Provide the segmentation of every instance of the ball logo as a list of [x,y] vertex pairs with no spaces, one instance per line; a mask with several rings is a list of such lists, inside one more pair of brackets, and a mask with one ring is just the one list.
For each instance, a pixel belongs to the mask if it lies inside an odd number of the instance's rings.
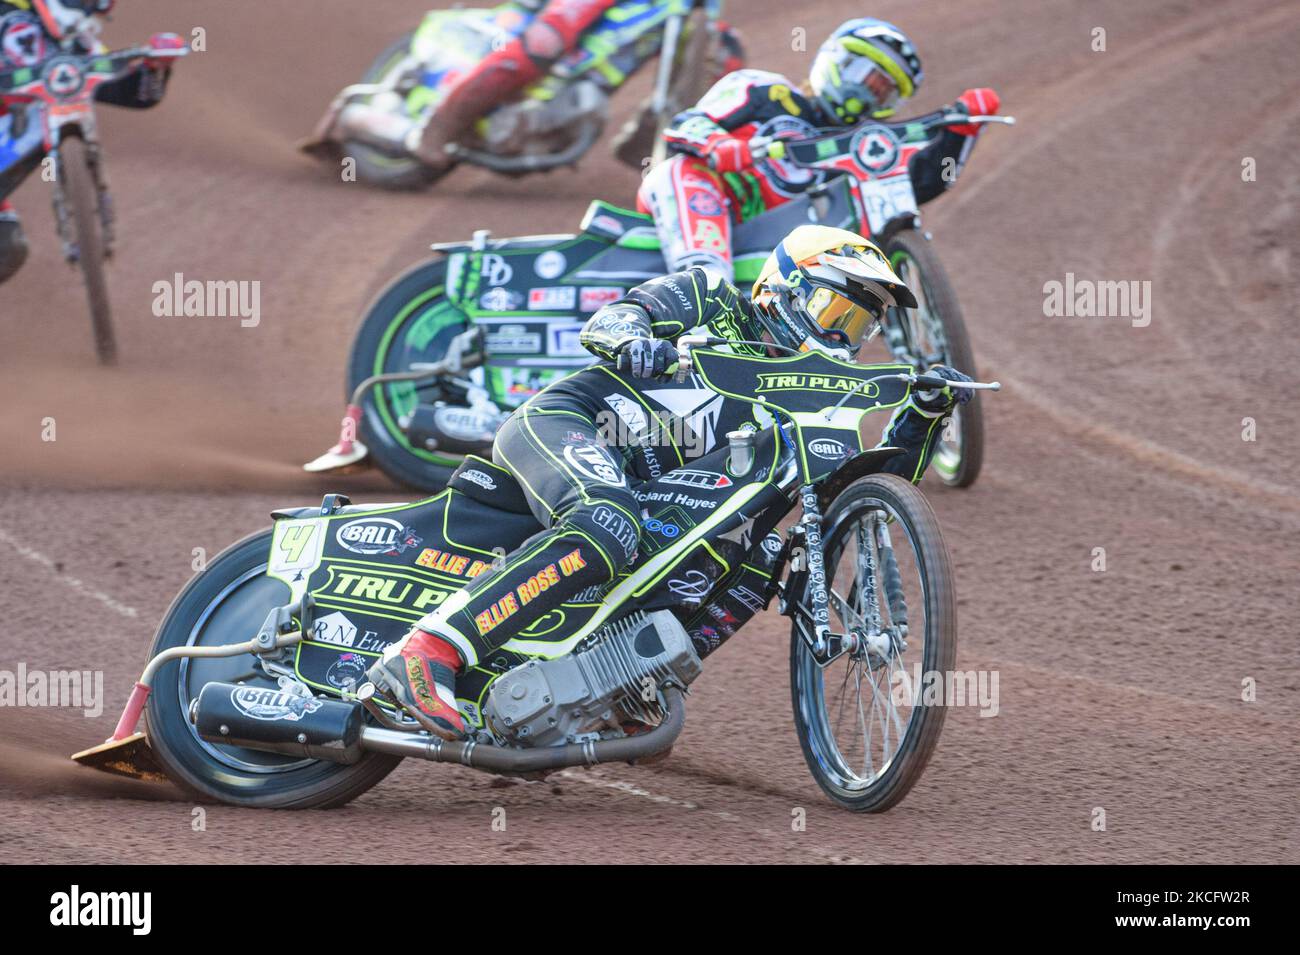
[[256,720],[269,721],[300,721],[303,717],[320,709],[322,702],[312,697],[283,692],[277,689],[246,687],[239,687],[231,691],[231,701],[239,711]]
[[423,541],[413,529],[394,519],[377,517],[354,520],[342,525],[336,533],[336,540],[340,546],[352,552],[367,555],[397,555],[417,546]]
[[814,456],[827,460],[839,460],[847,455],[848,451],[844,444],[839,441],[832,439],[822,438],[810,442],[808,446],[809,450]]

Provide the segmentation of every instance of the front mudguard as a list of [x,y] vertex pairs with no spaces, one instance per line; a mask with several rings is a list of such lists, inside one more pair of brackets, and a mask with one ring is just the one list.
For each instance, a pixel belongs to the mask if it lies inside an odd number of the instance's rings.
[[859,478],[882,471],[885,464],[891,459],[906,452],[903,448],[888,446],[869,449],[845,460],[841,466],[826,479],[819,484],[817,489],[819,504],[824,512],[841,492]]

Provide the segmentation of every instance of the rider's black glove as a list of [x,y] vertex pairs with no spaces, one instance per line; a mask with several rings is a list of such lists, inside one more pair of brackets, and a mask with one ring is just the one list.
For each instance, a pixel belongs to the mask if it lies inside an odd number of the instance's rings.
[[676,347],[669,341],[662,339],[645,339],[640,338],[630,340],[622,345],[617,356],[617,367],[619,371],[629,373],[632,377],[646,379],[662,376],[670,366],[678,361],[678,353]]
[[[957,404],[967,403],[974,394],[973,390],[964,388],[943,388],[918,392],[914,395],[917,406],[926,411],[942,413]],[[943,365],[935,365],[925,373],[958,382],[971,382],[972,378],[950,367]]]

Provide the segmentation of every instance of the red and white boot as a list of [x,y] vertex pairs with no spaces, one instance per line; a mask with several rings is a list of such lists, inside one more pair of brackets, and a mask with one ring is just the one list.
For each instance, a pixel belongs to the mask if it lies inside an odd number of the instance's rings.
[[367,678],[381,694],[400,706],[429,732],[447,741],[462,740],[467,735],[465,721],[456,704],[455,685],[456,673],[462,666],[460,654],[452,645],[436,635],[417,628],[396,644],[386,650],[382,657],[367,671]]

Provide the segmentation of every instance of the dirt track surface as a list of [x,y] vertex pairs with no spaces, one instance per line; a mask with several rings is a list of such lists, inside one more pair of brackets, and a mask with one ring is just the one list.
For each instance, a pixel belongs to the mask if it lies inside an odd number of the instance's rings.
[[[960,668],[998,671],[1000,712],[953,709],[929,771],[901,806],[884,816],[856,817],[831,808],[805,770],[790,718],[786,620],[769,613],[709,660],[672,759],[654,768],[607,767],[505,786],[468,770],[408,763],[344,810],[295,814],[209,808],[206,832],[191,831],[192,803],[167,786],[123,782],[73,766],[66,755],[108,735],[169,599],[189,578],[192,547],[212,553],[264,524],[271,506],[312,502],[326,486],[296,470],[332,440],[350,334],[369,295],[434,242],[486,227],[500,234],[571,231],[592,194],[629,204],[637,179],[598,147],[575,172],[511,181],[462,170],[429,195],[388,195],[347,183],[292,151],[330,97],[423,10],[422,2],[320,3],[169,3],[132,0],[107,29],[119,45],[161,29],[207,28],[208,51],[180,63],[167,101],[153,112],[100,111],[122,242],[110,274],[124,363],[110,372],[93,365],[80,288],[57,254],[44,183],[30,181],[16,195],[34,250],[26,269],[0,292],[0,670],[89,668],[105,672],[106,708],[96,720],[67,709],[0,708],[0,857],[5,861],[113,862],[378,861],[365,836],[381,818],[388,861],[1300,862],[1297,617],[1300,524],[1294,408],[1300,396],[1295,328],[1299,242],[1300,7],[1283,2],[996,0],[894,3],[887,13],[919,41],[928,79],[918,108],[949,102],[966,86],[993,85],[1021,125],[986,133],[960,186],[925,212],[958,289],[984,372],[1007,386],[988,403],[989,455],[981,482],[964,492],[926,483],[954,557],[960,601]],[[181,271],[188,278],[261,280],[262,324],[247,330],[231,319],[159,319],[150,314],[151,284]],[[731,0],[755,63],[802,76],[811,54],[790,50],[791,30],[806,28],[810,46],[857,7],[835,0],[813,0],[796,15]],[[1077,278],[1151,281],[1152,320],[1046,318],[1043,284]],[[326,482],[365,501],[402,497],[380,476]],[[1259,181],[1242,182],[1242,158],[1256,159]],[[1107,30],[1107,52],[1090,50],[1093,27]],[[57,419],[57,441],[40,440],[44,417]],[[507,809],[507,831],[491,830],[493,807]],[[807,831],[791,831],[793,809],[807,810]],[[1254,418],[1257,440],[1243,441],[1243,418]],[[1106,832],[1092,831],[1094,809],[1105,809]],[[1257,702],[1241,702],[1246,679],[1256,683]]]

